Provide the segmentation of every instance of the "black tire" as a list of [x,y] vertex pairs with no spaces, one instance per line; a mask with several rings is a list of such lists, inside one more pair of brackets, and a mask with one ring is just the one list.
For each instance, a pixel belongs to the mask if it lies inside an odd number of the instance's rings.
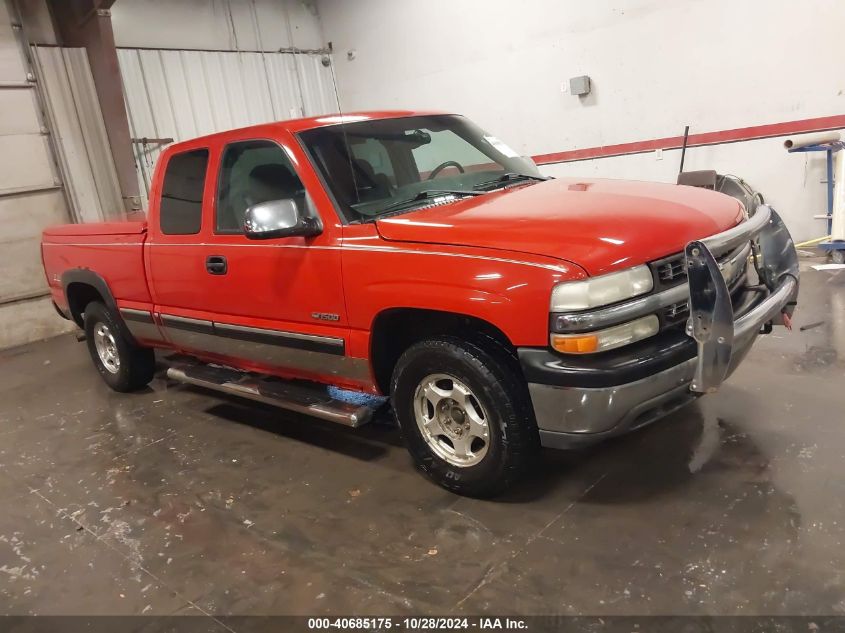
[[[399,360],[393,372],[391,394],[394,408],[405,443],[419,469],[439,485],[458,494],[476,497],[490,497],[499,494],[526,471],[539,447],[539,437],[527,387],[515,361],[497,342],[483,340],[472,342],[455,337],[445,336],[421,341],[406,350]],[[483,411],[489,433],[489,443],[480,461],[470,465],[456,465],[441,457],[426,440],[417,422],[416,397],[418,387],[436,373],[450,375],[467,386]]]
[[[90,302],[84,310],[84,326],[88,350],[95,366],[107,385],[117,392],[130,392],[144,387],[152,380],[155,369],[155,358],[153,349],[137,346],[130,338],[123,325],[105,305],[99,302]],[[96,340],[96,333],[100,324],[104,325],[113,340],[114,355],[119,360],[119,365],[108,367],[98,352]]]

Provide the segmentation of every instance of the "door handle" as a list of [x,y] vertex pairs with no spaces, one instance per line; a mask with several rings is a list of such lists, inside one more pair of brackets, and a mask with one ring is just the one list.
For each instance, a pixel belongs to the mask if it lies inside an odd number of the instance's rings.
[[206,269],[208,273],[215,275],[223,275],[227,273],[227,259],[223,256],[208,256],[206,259]]

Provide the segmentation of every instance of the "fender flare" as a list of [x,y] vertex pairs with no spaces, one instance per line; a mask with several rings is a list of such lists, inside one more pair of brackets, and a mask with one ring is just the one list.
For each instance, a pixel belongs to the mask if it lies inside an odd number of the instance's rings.
[[70,304],[68,294],[68,286],[74,283],[80,283],[91,286],[96,289],[106,302],[107,307],[117,313],[117,304],[105,279],[97,273],[89,269],[76,268],[67,270],[61,275],[61,282],[66,301]]

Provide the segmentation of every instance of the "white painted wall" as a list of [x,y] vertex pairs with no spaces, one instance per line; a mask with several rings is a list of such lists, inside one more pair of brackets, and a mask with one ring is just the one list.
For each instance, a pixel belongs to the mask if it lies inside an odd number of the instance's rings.
[[[783,216],[794,238],[797,242],[825,235],[826,223],[820,219],[813,219],[813,215],[826,213],[827,189],[819,182],[825,175],[825,159],[822,154],[789,154],[783,149],[783,138],[772,138],[725,145],[694,148],[687,149],[684,170],[715,169],[721,173],[739,175],[762,193],[767,201]],[[681,150],[663,151],[663,160],[656,160],[656,153],[624,156],[542,166],[541,171],[548,175],[557,176],[622,178],[676,182]]]
[[314,2],[294,0],[119,0],[112,6],[111,13],[116,45],[120,47],[222,50],[260,50],[269,51],[293,47],[309,49],[322,48],[324,43]]
[[[503,0],[318,0],[324,38],[334,44],[338,87],[344,111],[380,108],[432,108],[464,113],[527,155],[680,135],[687,123],[695,133],[845,113],[845,74],[833,60],[840,59],[839,31],[845,20],[845,4],[839,0],[626,0],[529,0],[519,3]],[[797,240],[820,236],[825,225],[811,216],[825,209],[824,170],[822,158],[786,154],[778,139],[688,150],[687,169],[710,168],[743,176],[782,212]],[[680,152],[670,151],[659,161],[651,154],[544,167],[548,174],[675,180]],[[582,99],[560,90],[570,77],[585,74],[593,79],[593,93]],[[348,50],[355,50],[355,60],[347,61]]]

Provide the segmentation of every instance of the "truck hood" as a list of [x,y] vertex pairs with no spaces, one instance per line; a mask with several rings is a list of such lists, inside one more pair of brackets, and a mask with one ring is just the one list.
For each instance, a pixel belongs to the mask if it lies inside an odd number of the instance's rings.
[[382,238],[389,241],[460,245],[528,253],[562,259],[581,266],[592,276],[640,264],[682,251],[688,242],[722,232],[743,220],[742,206],[734,198],[705,189],[667,184],[634,181],[560,178],[531,185],[520,186],[439,206],[434,206],[376,221],[377,228]]

